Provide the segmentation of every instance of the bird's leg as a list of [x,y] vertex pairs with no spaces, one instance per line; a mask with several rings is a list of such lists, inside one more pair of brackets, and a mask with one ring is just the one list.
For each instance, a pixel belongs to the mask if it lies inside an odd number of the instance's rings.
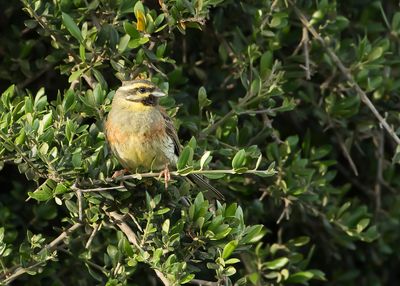
[[123,176],[125,174],[129,172],[129,170],[127,169],[123,169],[121,170],[115,171],[113,175],[112,174],[112,179],[114,179],[114,180],[118,178]]
[[170,172],[168,166],[168,162],[165,166],[164,170],[160,172],[159,177],[158,176],[159,180],[162,176],[164,177],[165,187],[167,190],[168,186],[168,182],[170,181],[171,177]]

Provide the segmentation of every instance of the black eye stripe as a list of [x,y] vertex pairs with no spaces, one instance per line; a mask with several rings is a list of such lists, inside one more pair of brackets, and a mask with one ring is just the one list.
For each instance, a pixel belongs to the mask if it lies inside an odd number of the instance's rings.
[[133,89],[133,93],[140,93],[151,92],[155,90],[155,88],[153,87],[138,87]]

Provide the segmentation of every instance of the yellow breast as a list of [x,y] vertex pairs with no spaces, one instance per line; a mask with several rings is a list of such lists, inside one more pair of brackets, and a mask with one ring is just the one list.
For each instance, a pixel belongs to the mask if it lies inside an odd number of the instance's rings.
[[139,104],[137,107],[131,105],[130,108],[123,109],[113,106],[106,122],[106,129],[107,139],[112,150],[123,166],[133,172],[143,169],[147,171],[151,169],[156,170],[163,168],[168,163],[173,163],[175,156],[173,153],[173,141],[167,136],[165,123],[162,116],[158,110],[154,108],[142,108]]

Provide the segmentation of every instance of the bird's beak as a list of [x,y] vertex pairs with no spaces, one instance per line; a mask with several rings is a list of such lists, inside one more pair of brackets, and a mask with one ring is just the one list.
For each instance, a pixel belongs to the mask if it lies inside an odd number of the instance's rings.
[[159,90],[155,91],[154,91],[150,94],[153,95],[155,97],[162,97],[167,95],[163,92]]

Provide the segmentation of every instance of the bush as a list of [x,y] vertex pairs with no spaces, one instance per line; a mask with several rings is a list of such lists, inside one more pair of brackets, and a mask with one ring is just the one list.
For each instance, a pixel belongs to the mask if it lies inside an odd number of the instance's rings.
[[[1,38],[0,165],[3,190],[0,196],[0,283],[8,284],[17,279],[19,284],[40,285],[51,279],[54,285],[182,285],[292,285],[297,284],[384,285],[397,280],[400,198],[396,191],[400,184],[398,165],[400,159],[398,58],[400,23],[400,13],[394,1],[350,1],[346,4],[324,0],[312,1],[158,0],[89,0],[59,1],[23,0],[18,3],[1,3]],[[107,146],[103,126],[113,95],[123,79],[149,78],[170,95],[161,102],[173,119],[184,148],[171,184],[166,190],[156,172],[128,175],[117,181],[110,178],[120,167]],[[202,174],[226,196],[226,202],[209,201],[183,178],[190,173]]]

